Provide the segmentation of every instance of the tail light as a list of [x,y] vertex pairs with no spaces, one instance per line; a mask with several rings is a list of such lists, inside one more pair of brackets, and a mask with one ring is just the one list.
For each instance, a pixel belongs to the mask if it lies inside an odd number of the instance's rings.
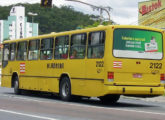
[[114,80],[114,72],[108,72],[108,80],[109,82],[113,82]]
[[165,74],[161,74],[160,77],[161,83],[164,83],[165,85]]

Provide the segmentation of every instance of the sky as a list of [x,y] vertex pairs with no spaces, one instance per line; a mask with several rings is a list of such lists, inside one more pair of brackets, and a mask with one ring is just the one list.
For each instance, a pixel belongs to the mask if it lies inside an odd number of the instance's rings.
[[[118,24],[122,24],[137,25],[138,23],[138,2],[146,1],[148,0],[79,0],[81,1],[95,5],[95,6],[110,7],[112,8],[110,12],[110,19],[114,21],[114,22]],[[79,3],[70,1],[62,0],[53,0],[53,4],[59,7],[62,5],[72,5],[75,10],[80,11],[86,14],[92,14],[99,15],[99,11],[94,10],[90,7],[86,5]],[[0,0],[0,5],[3,6],[19,3],[40,3],[41,0]],[[104,12],[103,15],[106,19],[108,16],[107,17],[107,13]]]

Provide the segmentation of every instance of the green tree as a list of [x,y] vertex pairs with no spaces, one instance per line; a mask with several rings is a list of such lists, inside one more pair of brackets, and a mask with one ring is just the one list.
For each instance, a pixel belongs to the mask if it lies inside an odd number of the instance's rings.
[[[88,26],[80,25],[78,27],[79,29],[84,28],[89,28],[96,27],[100,25],[100,21],[96,21],[91,25],[86,25]],[[117,24],[112,21],[108,22],[110,21],[105,21],[101,24],[105,26],[115,24]]]
[[[99,22],[91,19],[91,18],[95,18],[97,19],[100,17],[98,16],[85,14],[81,12],[75,11],[72,6],[61,6],[60,8],[54,5],[50,8],[41,7],[40,4],[29,4],[25,3],[27,4],[19,4],[8,6],[0,6],[0,18],[1,20],[6,19],[9,15],[9,14],[11,7],[15,6],[20,5],[24,6],[26,10],[25,14],[28,18],[28,22],[30,22],[32,21],[32,17],[30,16],[28,16],[28,12],[38,13],[37,14],[39,15],[34,17],[34,22],[39,23],[39,34],[45,34],[53,32],[57,32],[73,30],[78,28],[80,27],[82,28],[95,27],[99,25]],[[103,25],[107,25],[107,22],[103,22]],[[112,23],[114,22],[112,21],[111,21]]]
[[[76,11],[70,6],[61,6],[60,8],[56,6],[52,6],[52,8],[49,8],[41,7],[40,4],[17,4],[14,6],[19,5],[25,6],[26,12],[25,14],[28,18],[28,22],[31,22],[32,20],[31,16],[27,16],[29,15],[26,13],[31,12],[36,13],[39,15],[34,17],[34,22],[39,23],[39,34],[44,34],[54,32],[59,32],[64,31],[73,30],[77,28],[77,26],[81,25],[85,26],[92,25],[94,22],[94,20],[91,20],[91,15],[88,15],[81,12]],[[0,19],[3,20],[8,18],[10,10],[13,5],[11,6],[0,6]]]

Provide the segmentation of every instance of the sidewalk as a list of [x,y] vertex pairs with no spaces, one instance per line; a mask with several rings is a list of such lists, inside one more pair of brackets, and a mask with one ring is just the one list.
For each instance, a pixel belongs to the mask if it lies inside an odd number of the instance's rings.
[[165,96],[158,96],[160,97],[148,98],[142,98],[147,101],[158,102],[165,102]]
[[133,99],[146,101],[157,102],[165,102],[165,96],[161,96],[150,98],[145,98],[133,97],[121,96],[124,98]]

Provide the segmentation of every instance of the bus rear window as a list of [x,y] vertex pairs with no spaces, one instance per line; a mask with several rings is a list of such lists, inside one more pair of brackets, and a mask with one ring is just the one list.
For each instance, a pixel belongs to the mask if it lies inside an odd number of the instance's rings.
[[162,38],[163,38],[161,33],[159,32],[151,31],[136,29],[115,29],[114,32],[113,53],[113,54],[115,57],[124,58],[129,58],[146,59],[150,59],[159,60],[163,58],[163,45]]

